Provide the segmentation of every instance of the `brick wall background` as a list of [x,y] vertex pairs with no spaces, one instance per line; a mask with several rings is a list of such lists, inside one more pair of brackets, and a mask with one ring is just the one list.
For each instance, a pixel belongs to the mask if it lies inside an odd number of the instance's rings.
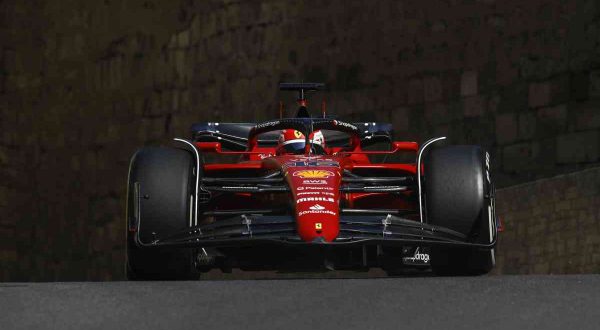
[[600,199],[600,167],[502,189],[498,191],[497,207],[499,215],[504,220],[505,231],[499,239],[498,267],[494,271],[499,274],[526,274],[533,273],[542,274],[551,273],[555,274],[570,273],[600,273]]
[[381,120],[394,122],[398,138],[419,141],[435,135],[448,135],[453,143],[480,143],[491,150],[498,184],[502,187],[599,165],[600,157],[600,8],[596,0],[497,1],[493,0],[377,1],[236,1],[232,0],[186,1],[129,0],[117,1],[27,1],[5,0],[0,2],[0,280],[114,279],[122,277],[125,181],[129,156],[142,144],[161,143],[174,136],[185,136],[191,122],[206,120],[264,120],[277,114],[278,93],[275,85],[280,81],[324,81],[332,88],[327,96],[330,111],[350,120]]

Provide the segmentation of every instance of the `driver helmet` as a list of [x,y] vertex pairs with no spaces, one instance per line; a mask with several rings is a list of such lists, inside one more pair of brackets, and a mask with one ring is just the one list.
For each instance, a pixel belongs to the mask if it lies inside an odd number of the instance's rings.
[[[296,130],[290,129],[285,129],[287,130],[282,130],[278,140],[277,153],[280,154],[300,154],[304,152],[305,146],[305,135],[301,132]],[[313,132],[309,135],[310,141],[313,147],[313,152],[320,153],[324,153],[325,141],[323,133],[319,130]]]

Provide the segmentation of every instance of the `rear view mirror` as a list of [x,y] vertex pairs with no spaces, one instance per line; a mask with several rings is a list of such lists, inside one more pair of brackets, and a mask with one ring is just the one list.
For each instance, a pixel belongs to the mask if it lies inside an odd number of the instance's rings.
[[417,152],[419,148],[418,144],[415,142],[402,142],[394,141],[392,144],[393,149],[400,151],[412,151]]
[[212,152],[221,153],[221,143],[219,142],[197,142],[196,145],[198,149],[204,152]]

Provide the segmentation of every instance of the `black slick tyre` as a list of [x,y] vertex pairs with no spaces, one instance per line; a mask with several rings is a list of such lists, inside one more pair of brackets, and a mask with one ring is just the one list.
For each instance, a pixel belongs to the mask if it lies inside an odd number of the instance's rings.
[[[428,223],[448,228],[465,235],[468,242],[480,244],[488,244],[494,240],[495,233],[494,190],[489,171],[489,154],[478,146],[462,145],[437,148],[430,151],[425,160],[425,192],[426,218]],[[490,272],[495,264],[495,249],[467,248],[457,248],[449,246],[434,246],[431,250],[431,264],[433,272],[438,275],[482,275]]]
[[[149,248],[142,246],[155,240],[167,237],[186,228],[190,225],[190,213],[195,181],[194,171],[195,165],[194,158],[190,152],[181,149],[160,147],[146,147],[137,151],[132,158],[129,169],[127,207],[127,255],[126,268],[127,278],[131,280],[189,280],[199,278],[194,265],[195,252],[191,249],[162,249],[154,247]],[[139,233],[131,229],[136,227],[139,220]],[[141,244],[136,242],[137,238]]]

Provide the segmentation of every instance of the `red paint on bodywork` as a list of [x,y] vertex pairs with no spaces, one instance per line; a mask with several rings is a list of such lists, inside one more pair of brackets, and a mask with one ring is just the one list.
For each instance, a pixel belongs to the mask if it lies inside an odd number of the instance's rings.
[[240,169],[259,169],[263,168],[263,164],[260,162],[241,162],[243,163],[227,164],[204,164],[204,170],[207,171],[233,170]]
[[[340,188],[343,170],[360,172],[379,171],[388,171],[395,175],[402,175],[407,173],[416,174],[416,164],[371,164],[367,154],[362,151],[357,143],[353,149],[355,152],[336,153],[335,148],[328,149],[328,155],[313,155],[309,156],[289,154],[274,156],[275,148],[260,148],[255,144],[249,143],[254,146],[248,152],[235,152],[230,154],[240,154],[242,162],[231,164],[204,164],[204,171],[217,173],[223,171],[230,173],[237,170],[254,170],[261,171],[277,169],[281,169],[285,179],[290,189],[292,206],[295,214],[298,235],[305,241],[309,242],[321,238],[328,242],[334,241],[339,233],[339,227],[340,207],[377,208],[409,209],[415,207],[402,196],[394,196],[384,193],[350,193],[340,194]],[[404,143],[396,143],[397,151],[413,151],[419,147],[411,141]],[[254,204],[258,202],[252,194],[236,194],[237,198],[246,198]],[[212,145],[204,145],[205,149],[220,149]],[[239,199],[235,204],[247,204]],[[227,154],[221,151],[216,154]]]
[[396,170],[404,171],[416,174],[416,164],[354,164],[350,166],[349,165],[349,169],[355,170],[364,169],[375,169]]
[[287,155],[273,158],[282,166],[285,178],[291,190],[296,217],[298,235],[305,241],[312,241],[320,237],[328,242],[334,241],[339,232],[339,210],[340,198],[339,187],[341,183],[341,169],[338,164],[335,157],[327,156],[308,157],[295,155]]

